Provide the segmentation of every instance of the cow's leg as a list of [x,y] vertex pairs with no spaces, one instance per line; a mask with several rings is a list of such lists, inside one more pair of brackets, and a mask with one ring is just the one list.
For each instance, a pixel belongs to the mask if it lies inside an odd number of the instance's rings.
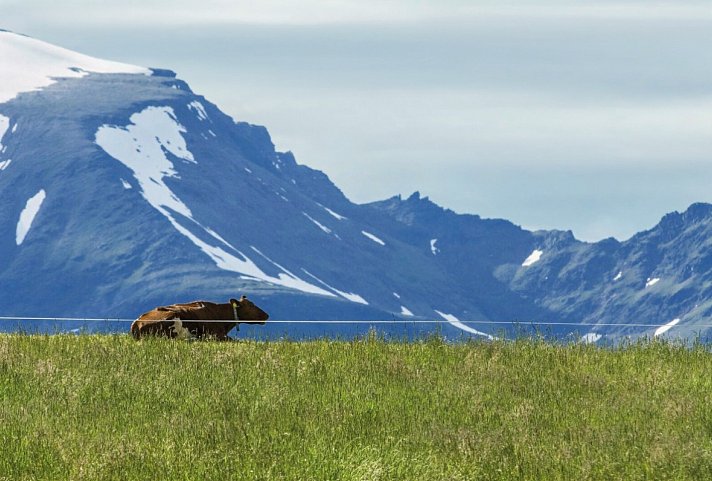
[[170,337],[171,333],[169,329],[170,325],[167,325],[165,321],[161,320],[153,322],[147,322],[141,330],[141,336],[161,336]]

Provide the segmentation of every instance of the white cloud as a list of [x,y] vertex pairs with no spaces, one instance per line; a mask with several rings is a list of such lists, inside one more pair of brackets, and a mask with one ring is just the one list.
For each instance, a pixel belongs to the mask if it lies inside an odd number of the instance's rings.
[[[221,0],[177,0],[127,1],[111,4],[104,2],[80,1],[64,2],[60,5],[52,0],[10,0],[8,6],[10,13],[21,11],[24,16],[39,20],[94,24],[101,23],[114,25],[121,23],[132,25],[144,25],[157,22],[163,25],[191,25],[214,24],[309,25],[356,23],[386,23],[396,21],[416,21],[438,13],[437,5],[426,2],[415,4],[398,1],[383,2],[346,0],[337,1],[303,0],[297,2],[285,0],[263,0],[256,2]],[[76,9],[82,9],[82,15],[76,16]]]
[[[273,25],[371,24],[422,22],[459,19],[482,20],[494,18],[523,18],[662,19],[666,20],[712,18],[712,10],[708,3],[695,1],[657,2],[653,5],[644,1],[600,1],[595,4],[573,4],[568,1],[545,0],[534,3],[524,0],[504,2],[496,0],[464,1],[445,1],[431,0],[415,2],[411,0],[301,0],[297,2],[286,0],[263,0],[256,2],[225,0],[154,0],[150,1],[128,0],[119,3],[95,2],[88,0],[69,0],[59,4],[53,0],[4,0],[5,18],[15,22],[20,17],[53,22],[69,22],[73,24],[142,25],[153,24],[176,25],[227,24],[231,23]],[[77,10],[83,13],[77,16]]]

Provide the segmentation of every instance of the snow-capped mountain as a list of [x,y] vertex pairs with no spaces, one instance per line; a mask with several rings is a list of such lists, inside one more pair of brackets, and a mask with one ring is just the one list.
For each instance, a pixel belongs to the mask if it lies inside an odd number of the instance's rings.
[[[298,163],[290,152],[276,152],[266,128],[230,118],[168,70],[143,68],[95,59],[13,33],[0,30],[0,227],[0,316],[131,318],[155,306],[197,299],[223,300],[247,293],[275,319],[298,320],[357,319],[394,321],[380,327],[399,334],[443,329],[446,335],[494,336],[517,328],[483,321],[552,322],[546,329],[556,334],[582,336],[589,341],[624,335],[653,335],[658,328],[643,325],[674,323],[667,335],[694,335],[712,307],[706,298],[712,278],[706,252],[712,226],[712,206],[696,205],[684,214],[669,214],[659,226],[622,243],[611,239],[595,244],[578,242],[569,232],[529,232],[506,221],[455,214],[416,194],[364,205],[352,204],[325,174]],[[263,332],[349,335],[367,328],[363,325],[268,324]],[[444,321],[441,325],[407,323],[427,319]]]

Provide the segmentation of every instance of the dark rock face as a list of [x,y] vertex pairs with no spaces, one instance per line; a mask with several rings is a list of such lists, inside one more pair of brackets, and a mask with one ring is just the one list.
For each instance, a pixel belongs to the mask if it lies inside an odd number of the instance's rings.
[[[529,232],[509,222],[458,214],[438,206],[418,193],[364,205],[352,204],[325,174],[297,163],[291,152],[276,152],[266,128],[231,119],[168,70],[153,69],[153,74],[90,74],[82,78],[62,79],[38,92],[24,93],[0,106],[8,128],[0,132],[0,190],[3,206],[0,213],[0,316],[132,318],[158,305],[204,298],[222,302],[245,293],[267,309],[272,319],[299,320],[353,319],[394,321],[380,326],[388,332],[410,335],[440,329],[447,335],[513,333],[516,328],[482,321],[551,322],[550,333],[564,337],[592,333],[609,339],[654,334],[657,325],[680,319],[669,335],[692,337],[705,331],[695,326],[711,315],[712,205],[695,204],[685,212],[666,215],[659,225],[624,242],[608,239],[594,244],[577,241],[570,232],[548,231]],[[271,335],[349,335],[364,331],[369,326],[296,324],[264,326]],[[407,323],[419,319],[449,320],[443,325]],[[27,203],[40,192],[45,194],[38,208]],[[38,326],[49,331],[58,327],[57,322]],[[88,328],[107,329],[103,323]]]

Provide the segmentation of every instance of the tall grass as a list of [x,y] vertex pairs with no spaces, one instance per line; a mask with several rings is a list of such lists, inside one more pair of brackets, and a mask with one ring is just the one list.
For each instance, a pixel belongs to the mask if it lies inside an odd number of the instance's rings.
[[137,480],[142,479],[215,480],[243,479],[268,480],[452,480],[709,479],[712,474],[712,358],[705,346],[684,347],[658,341],[608,349],[582,345],[556,345],[535,341],[448,344],[436,339],[414,343],[387,342],[371,337],[355,341],[271,342],[187,342],[153,339],[137,342],[125,336],[38,336],[0,335],[0,480]]

